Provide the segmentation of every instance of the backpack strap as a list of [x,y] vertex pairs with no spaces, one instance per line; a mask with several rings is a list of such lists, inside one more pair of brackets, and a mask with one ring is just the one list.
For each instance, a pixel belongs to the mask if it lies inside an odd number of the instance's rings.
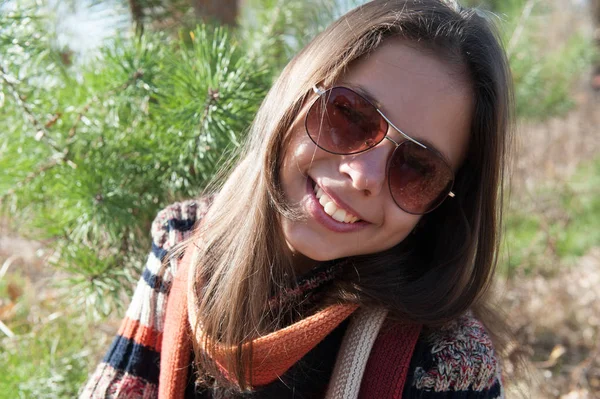
[[353,315],[341,345],[326,396],[327,399],[385,398],[401,398],[411,358],[422,326],[411,324],[394,324],[385,329],[381,328],[387,316],[387,310],[382,308],[370,309],[359,308]]
[[402,398],[403,389],[406,381],[412,357],[419,338],[422,327],[420,324],[401,323],[388,321],[383,325],[371,351],[365,372],[363,376],[360,391],[359,399],[375,398],[386,399],[398,399]]
[[373,345],[381,327],[387,315],[387,310],[383,309],[371,309],[359,308],[353,315],[340,347],[332,375],[330,380],[326,397],[328,399],[350,399],[357,398],[360,388],[361,380]]

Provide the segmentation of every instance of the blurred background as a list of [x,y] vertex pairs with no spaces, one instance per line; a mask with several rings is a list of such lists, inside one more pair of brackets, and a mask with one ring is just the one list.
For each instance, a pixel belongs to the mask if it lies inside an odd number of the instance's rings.
[[[173,201],[197,196],[219,164],[237,147],[272,81],[295,52],[326,25],[362,1],[290,0],[0,0],[0,311],[0,398],[73,398],[112,340],[150,247],[149,225],[158,210]],[[600,74],[598,52],[600,5],[593,0],[470,0],[464,4],[478,6],[500,25],[516,85],[517,124],[507,203],[497,291],[502,308],[508,313],[517,340],[509,352],[525,354],[530,362],[530,374],[514,373],[510,362],[505,365],[509,392],[525,392],[529,398],[600,398]]]

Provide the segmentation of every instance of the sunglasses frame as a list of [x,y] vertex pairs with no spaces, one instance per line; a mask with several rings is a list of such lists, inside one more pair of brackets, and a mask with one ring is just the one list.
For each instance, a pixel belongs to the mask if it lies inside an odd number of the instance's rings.
[[[322,150],[335,155],[353,155],[368,151],[377,146],[386,139],[395,145],[394,150],[388,160],[387,170],[390,166],[391,161],[398,148],[409,141],[425,149],[433,152],[448,168],[452,174],[452,183],[447,196],[454,198],[455,194],[452,190],[455,178],[454,172],[446,160],[435,149],[430,148],[411,137],[405,133],[391,122],[376,105],[362,95],[351,88],[343,86],[335,86],[325,90],[320,89],[315,85],[311,88],[319,97],[312,102],[307,112],[305,120],[305,129],[309,137],[314,144]],[[348,153],[337,153],[321,147],[308,132],[308,114],[317,100],[336,88],[348,90],[357,95],[372,106],[388,125],[385,136],[380,140],[364,150]],[[400,209],[410,214],[419,215],[423,215],[432,212],[445,201],[442,200],[432,208],[422,213],[417,213],[409,211],[400,206],[394,197],[391,186],[389,171],[387,172],[388,187],[393,200]],[[406,140],[399,143],[388,135],[390,126],[405,138]]]

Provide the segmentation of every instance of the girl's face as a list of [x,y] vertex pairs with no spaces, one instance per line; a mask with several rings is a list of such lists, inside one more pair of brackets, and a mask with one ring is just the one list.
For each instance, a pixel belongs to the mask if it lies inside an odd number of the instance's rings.
[[[292,205],[297,205],[306,218],[300,222],[283,218],[282,225],[286,240],[297,260],[299,269],[305,268],[305,261],[322,261],[351,256],[375,253],[388,249],[400,243],[413,229],[421,217],[404,212],[396,205],[390,194],[386,174],[388,159],[396,145],[385,139],[375,147],[365,152],[353,155],[337,155],[321,150],[308,137],[304,125],[306,113],[317,96],[316,94],[304,106],[291,128],[291,141],[283,160],[281,172],[282,186],[287,199]],[[353,63],[335,85],[348,87],[367,94],[390,121],[409,136],[435,149],[444,156],[455,172],[461,164],[467,151],[473,105],[472,92],[463,74],[440,58],[408,45],[401,40],[387,40],[369,55]],[[340,208],[359,218],[360,222],[346,223],[336,220],[327,213]],[[324,201],[327,212],[314,193],[314,187],[322,189],[329,199]],[[398,143],[406,140],[390,126],[387,134]]]

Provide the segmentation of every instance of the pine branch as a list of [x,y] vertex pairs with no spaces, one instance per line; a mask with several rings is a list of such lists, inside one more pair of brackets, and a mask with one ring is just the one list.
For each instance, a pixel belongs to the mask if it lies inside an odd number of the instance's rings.
[[[65,162],[74,169],[77,168],[77,164],[72,161],[68,156],[70,151],[70,147],[74,141],[77,127],[83,117],[89,110],[92,104],[100,100],[100,96],[96,95],[86,104],[78,114],[72,126],[69,130],[65,148],[61,149],[50,139],[47,129],[56,123],[61,116],[60,112],[56,114],[49,121],[42,125],[35,116],[28,105],[23,99],[24,97],[20,94],[15,86],[7,75],[3,67],[0,64],[0,73],[4,81],[10,88],[13,94],[33,125],[38,131],[35,137],[36,141],[45,140],[48,145],[57,152],[49,162],[39,168],[35,171],[31,172],[22,180],[16,183],[14,188],[9,189],[6,193],[0,195],[0,205],[8,197],[14,195],[17,189],[24,187],[37,177],[56,166]],[[101,97],[107,97],[126,89],[143,76],[143,71],[139,68],[130,78],[128,81],[104,93]]]
[[[77,127],[83,117],[89,110],[92,104],[97,102],[101,99],[99,95],[94,95],[92,99],[88,101],[77,115],[74,123],[69,130],[67,140],[67,146],[66,150],[68,154],[70,145],[74,140],[74,136],[76,132]],[[119,91],[125,90],[134,83],[141,78],[144,74],[142,70],[138,69],[126,82],[102,94],[102,97],[107,97],[117,93]]]
[[[265,39],[265,42],[272,40],[276,25],[280,20],[280,16],[282,12],[282,4],[285,2],[282,0],[278,0],[277,3],[272,12],[269,25],[267,27],[266,32],[262,35]],[[253,61],[258,58],[258,54],[262,52],[264,46],[260,46],[256,47],[253,47],[248,55],[248,60]]]
[[198,126],[199,126],[199,134],[197,135],[196,146],[199,147],[202,139],[206,139],[206,132],[203,131],[203,127],[208,116],[210,111],[211,106],[215,105],[219,97],[219,93],[218,89],[213,89],[209,88],[207,95],[207,99],[206,104],[203,110],[202,116]]
[[[48,163],[42,166],[37,170],[28,174],[23,180],[16,183],[14,187],[10,189],[5,193],[0,196],[0,206],[6,198],[15,194],[16,190],[17,190],[25,186],[43,173],[51,169],[57,165],[60,164],[63,159],[61,158],[59,159],[53,159]],[[76,168],[75,164],[71,163],[72,168]],[[67,163],[71,162],[67,160]]]
[[62,153],[62,150],[58,148],[54,141],[50,138],[47,130],[43,124],[41,124],[33,113],[29,106],[25,101],[26,97],[20,94],[19,91],[10,78],[4,69],[2,65],[0,65],[0,75],[12,93],[16,100],[27,116],[27,117],[37,131],[35,137],[35,141],[41,141],[42,139],[54,150],[58,153]]

